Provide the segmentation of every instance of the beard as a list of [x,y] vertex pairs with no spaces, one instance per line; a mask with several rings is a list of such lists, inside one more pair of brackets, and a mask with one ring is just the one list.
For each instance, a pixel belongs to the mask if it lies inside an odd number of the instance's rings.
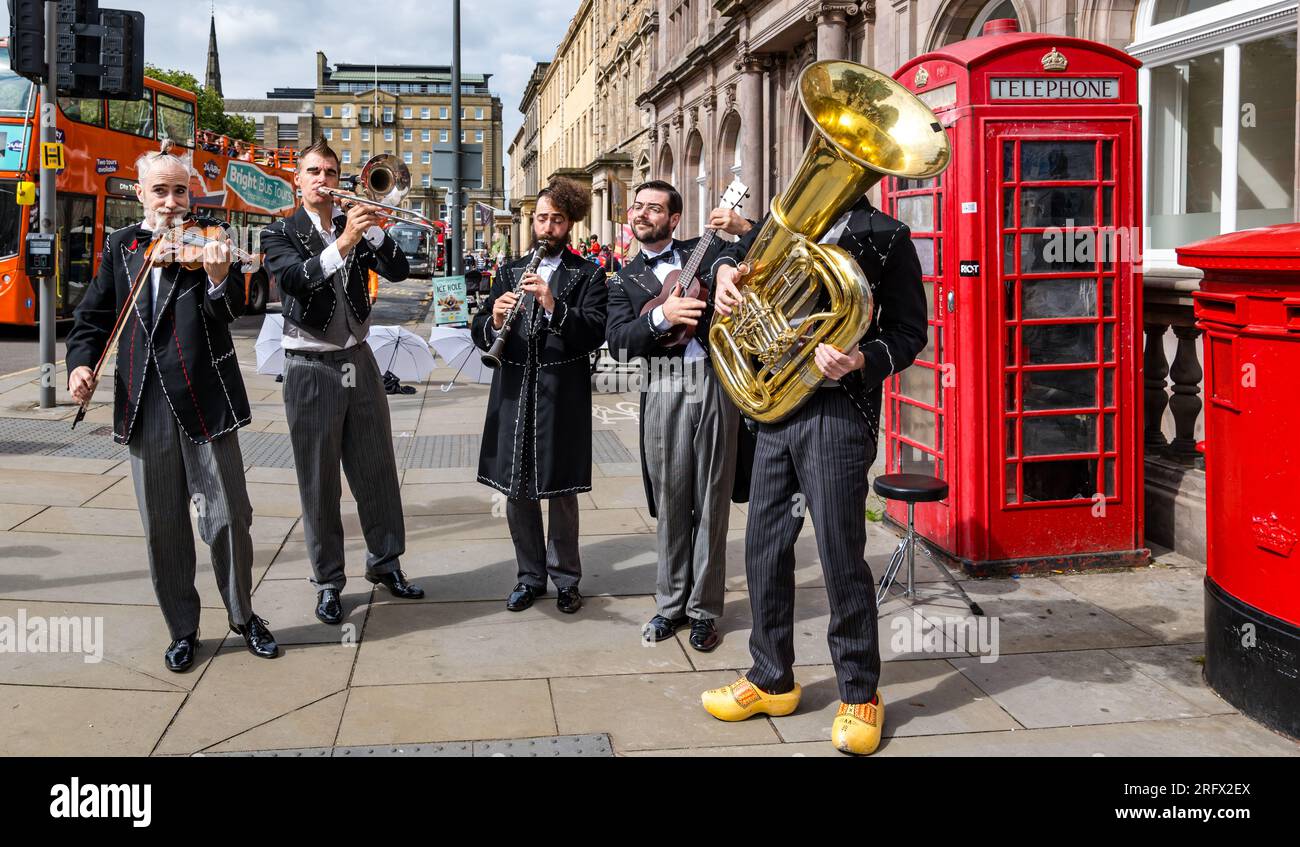
[[654,244],[667,240],[671,235],[672,231],[667,221],[657,228],[650,228],[648,223],[633,223],[633,229],[638,241],[643,244]]
[[184,220],[188,213],[187,211],[179,211],[171,214],[167,214],[160,211],[151,210],[146,212],[145,219],[146,228],[155,232],[179,226]]
[[[558,254],[566,248],[570,240],[570,235],[567,231],[563,236],[557,239],[550,240],[547,248],[543,252],[543,256],[553,256]],[[533,250],[537,249],[541,247],[541,239],[534,234]]]

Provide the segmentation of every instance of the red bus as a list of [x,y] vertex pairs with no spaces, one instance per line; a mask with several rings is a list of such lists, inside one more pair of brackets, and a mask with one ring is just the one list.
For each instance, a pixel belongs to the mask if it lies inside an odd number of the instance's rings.
[[[240,246],[256,254],[261,227],[293,211],[296,201],[292,175],[292,152],[240,146],[239,156],[226,144],[197,146],[195,96],[190,92],[153,79],[146,79],[144,96],[136,101],[59,98],[55,135],[65,146],[65,168],[57,173],[59,251],[56,316],[70,319],[98,268],[106,236],[116,229],[143,220],[143,210],[135,194],[135,160],[143,153],[158,150],[162,139],[170,139],[192,168],[191,189],[193,207],[229,223]],[[23,247],[27,233],[39,231],[38,206],[16,205],[17,184],[26,178],[39,183],[39,93],[32,83],[10,71],[7,40],[0,39],[0,188],[0,324],[35,325],[38,317],[39,281],[27,275],[23,266]],[[263,268],[246,273],[249,312],[262,312],[278,292]]]

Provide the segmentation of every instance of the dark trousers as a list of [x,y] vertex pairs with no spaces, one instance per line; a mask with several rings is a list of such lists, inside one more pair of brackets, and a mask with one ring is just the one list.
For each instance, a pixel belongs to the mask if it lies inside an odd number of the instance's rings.
[[399,481],[393,447],[388,401],[378,367],[368,344],[362,343],[345,350],[314,357],[286,354],[283,393],[302,505],[306,545],[317,590],[332,588],[342,591],[345,582],[340,463],[352,489],[368,551],[366,574],[377,575],[398,571],[405,540]]
[[868,471],[874,459],[874,444],[865,421],[843,389],[820,389],[793,415],[775,425],[761,425],[757,438],[746,533],[746,568],[753,622],[750,644],[753,666],[745,676],[761,689],[781,694],[792,689],[794,653],[795,543],[803,526],[805,510],[811,511],[831,610],[828,641],[842,701],[861,704],[873,699],[881,675],[874,582],[865,558],[865,505],[868,492]]

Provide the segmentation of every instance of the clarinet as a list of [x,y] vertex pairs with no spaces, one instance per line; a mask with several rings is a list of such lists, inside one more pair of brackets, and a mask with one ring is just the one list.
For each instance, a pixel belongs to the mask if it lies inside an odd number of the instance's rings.
[[[501,365],[506,343],[524,300],[524,296],[519,296],[505,318],[502,326],[488,352],[482,355],[481,359],[483,364],[488,368],[495,369]],[[549,242],[544,239],[538,241],[534,254],[519,281],[513,289],[513,293],[520,294],[523,277],[535,273],[537,269],[549,248]]]

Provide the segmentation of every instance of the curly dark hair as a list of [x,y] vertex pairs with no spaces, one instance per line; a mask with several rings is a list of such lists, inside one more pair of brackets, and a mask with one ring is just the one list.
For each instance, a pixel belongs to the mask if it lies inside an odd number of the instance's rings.
[[538,193],[538,201],[543,197],[548,197],[551,204],[568,218],[571,223],[586,219],[592,204],[591,192],[576,182],[563,177],[557,177]]

